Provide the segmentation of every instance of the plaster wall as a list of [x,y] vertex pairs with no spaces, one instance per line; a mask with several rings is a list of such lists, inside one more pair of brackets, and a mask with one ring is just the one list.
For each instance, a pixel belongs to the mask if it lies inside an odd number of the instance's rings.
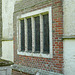
[[9,60],[13,62],[14,58],[14,57],[13,53],[14,55],[13,50],[13,41],[3,41],[2,44],[2,59]]
[[16,0],[2,0],[2,16],[3,26],[2,35],[3,33],[2,37],[5,38],[13,38],[13,19],[14,5],[14,1]]
[[73,35],[74,37],[75,33],[75,0],[63,0],[63,15],[64,13],[63,18],[63,20],[64,24],[63,22],[64,28],[64,35],[69,36],[69,35]]
[[[64,31],[64,36],[68,36],[66,39],[63,40],[63,51],[65,51],[63,52],[63,56],[64,56],[64,75],[75,75],[75,39],[73,38],[72,37],[74,37],[75,36],[75,0],[63,0],[63,13],[64,15],[63,15],[63,25],[64,25],[64,30],[63,31]],[[69,37],[70,39],[68,39]],[[69,36],[70,36],[70,37]],[[71,38],[70,37],[71,37]]]
[[67,39],[65,40],[64,41],[63,47],[64,51],[64,75],[75,75],[75,39]]
[[15,0],[2,0],[2,21],[3,25],[2,30],[2,59],[11,60],[9,61],[14,61],[13,58],[13,16],[14,8]]

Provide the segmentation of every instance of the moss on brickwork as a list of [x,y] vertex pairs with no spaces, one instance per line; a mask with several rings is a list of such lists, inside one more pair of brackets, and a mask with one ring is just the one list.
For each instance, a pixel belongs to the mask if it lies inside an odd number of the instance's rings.
[[0,67],[3,66],[9,66],[13,64],[13,62],[4,60],[5,59],[0,59]]

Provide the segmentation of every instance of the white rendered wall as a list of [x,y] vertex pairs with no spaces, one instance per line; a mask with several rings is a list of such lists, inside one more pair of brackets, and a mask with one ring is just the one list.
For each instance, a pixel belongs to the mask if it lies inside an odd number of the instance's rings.
[[2,59],[13,61],[14,60],[13,53],[14,55],[13,50],[13,41],[3,41],[2,44]]
[[12,38],[13,36],[13,19],[14,5],[14,0],[2,0],[2,16],[3,26],[3,30],[2,35],[3,33],[3,38]]
[[75,0],[62,0],[64,1],[63,4],[63,13],[64,11],[63,15],[64,29],[64,34],[67,35],[75,35]]
[[14,61],[13,58],[14,57],[13,52],[13,18],[14,6],[15,0],[2,0],[2,21],[3,25],[2,30],[2,41],[3,39],[2,44],[2,58],[7,60]]
[[64,75],[75,75],[75,39],[70,39],[72,38],[68,39],[70,37],[68,36],[72,37],[72,36],[75,37],[75,0],[62,0],[64,1],[63,4],[63,18],[64,32],[64,36],[67,36],[69,37],[65,39],[63,40],[64,44],[63,42],[64,49],[63,47],[64,54],[63,52],[64,58]]
[[64,75],[75,75],[75,39],[66,39],[68,40],[64,40],[64,45],[63,43],[64,47],[63,46],[64,49],[64,53],[63,51],[64,55]]

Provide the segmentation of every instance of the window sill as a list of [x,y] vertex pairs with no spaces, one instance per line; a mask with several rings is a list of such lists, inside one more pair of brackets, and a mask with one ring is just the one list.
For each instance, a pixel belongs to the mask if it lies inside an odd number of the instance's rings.
[[39,53],[35,53],[25,52],[18,51],[17,54],[20,55],[30,56],[39,57],[48,58],[52,58],[52,55],[50,54]]

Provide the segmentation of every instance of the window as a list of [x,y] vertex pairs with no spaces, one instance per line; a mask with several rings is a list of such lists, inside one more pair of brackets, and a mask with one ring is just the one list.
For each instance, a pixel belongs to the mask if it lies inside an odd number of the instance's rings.
[[49,53],[49,18],[48,14],[44,15],[43,16],[43,42],[44,40],[43,45],[43,52],[45,53]]
[[40,19],[38,15],[36,18],[35,16],[35,52],[40,52]]
[[44,57],[51,58],[52,56],[52,20],[51,7],[47,7],[47,8],[42,9],[31,12],[30,13],[22,14],[20,18],[18,15],[18,21],[20,21],[20,24],[19,24],[17,32],[18,33],[17,37],[18,35],[17,39],[18,45],[19,48],[16,48],[20,50],[18,50],[18,54],[20,54],[29,56],[33,56]]
[[21,22],[21,51],[24,51],[25,49],[25,33],[24,24],[24,20],[19,21]]
[[31,52],[32,50],[32,29],[31,18],[28,18],[27,21],[27,25],[28,29],[27,27],[28,33],[27,31],[28,37],[28,41],[27,39],[28,43],[28,51]]

